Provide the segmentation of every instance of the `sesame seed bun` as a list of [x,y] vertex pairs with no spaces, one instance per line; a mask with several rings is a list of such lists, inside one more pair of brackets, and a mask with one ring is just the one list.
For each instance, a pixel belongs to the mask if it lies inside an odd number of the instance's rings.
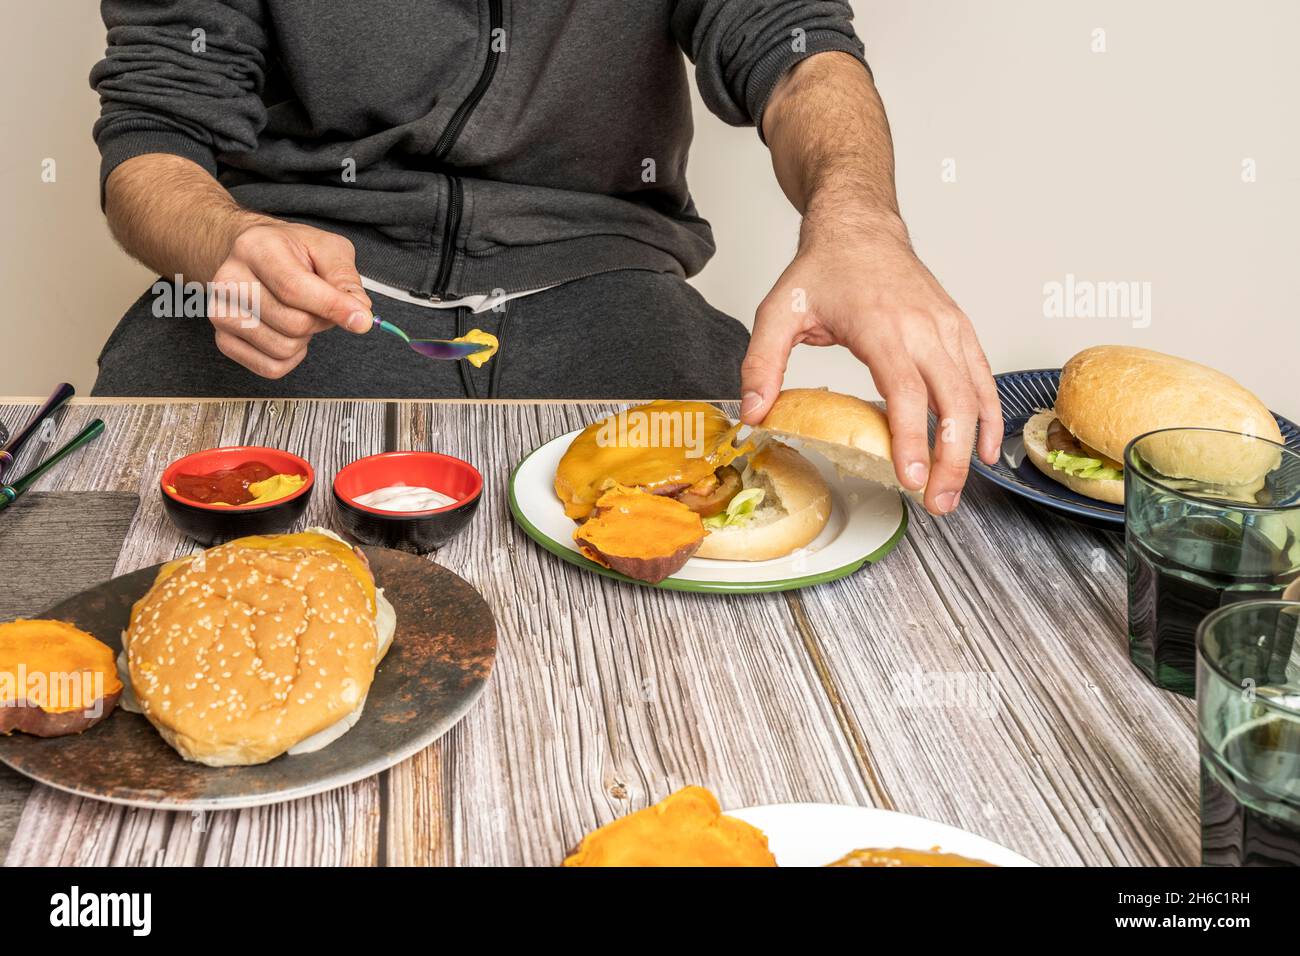
[[185,759],[214,766],[259,764],[305,745],[322,746],[345,732],[358,718],[393,629],[390,619],[380,632],[381,598],[363,556],[333,535],[313,530],[299,534],[257,536],[239,539],[163,566],[149,592],[135,604],[123,643],[133,702],[164,738]]

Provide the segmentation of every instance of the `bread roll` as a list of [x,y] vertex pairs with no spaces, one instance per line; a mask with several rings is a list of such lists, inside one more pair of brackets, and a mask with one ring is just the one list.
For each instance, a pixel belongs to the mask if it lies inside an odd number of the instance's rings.
[[319,532],[242,538],[163,566],[151,590],[135,604],[123,643],[134,700],[158,731],[185,759],[215,766],[262,764],[313,738],[330,739],[349,728],[361,710],[387,643],[377,620],[379,597],[365,559],[344,542]]
[[[1191,361],[1136,347],[1107,345],[1086,349],[1072,358],[1062,370],[1055,408],[1056,418],[1081,441],[1122,463],[1125,447],[1134,437],[1159,429],[1189,427],[1217,429],[1283,442],[1278,424],[1266,407],[1251,393],[1226,374]],[[1169,478],[1186,478],[1228,486],[1252,484],[1279,464],[1280,451],[1276,447],[1230,435],[1204,433],[1197,435],[1162,436],[1144,444],[1144,457],[1150,465]]]
[[764,499],[747,524],[709,531],[696,553],[697,557],[752,561],[766,560],[784,556],[811,543],[826,525],[831,512],[830,489],[815,466],[796,451],[776,441],[770,441],[752,455],[743,475],[743,483],[746,488],[758,487],[764,489]]
[[[796,440],[799,446],[821,454],[837,466],[839,470],[886,486],[900,488],[892,459],[891,434],[887,417],[883,411],[863,399],[822,389],[784,389],[756,430],[779,438]],[[903,490],[918,501],[923,500],[923,488],[918,491]]]
[[1081,495],[1113,504],[1124,505],[1124,481],[1122,477],[1116,479],[1082,478],[1054,468],[1048,460],[1047,429],[1056,417],[1055,411],[1049,410],[1034,415],[1026,422],[1023,432],[1023,442],[1027,455],[1035,466],[1049,477]]

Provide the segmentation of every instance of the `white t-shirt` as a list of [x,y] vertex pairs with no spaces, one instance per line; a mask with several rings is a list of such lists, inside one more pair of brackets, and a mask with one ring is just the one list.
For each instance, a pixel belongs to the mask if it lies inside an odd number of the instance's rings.
[[456,299],[442,300],[416,297],[408,292],[362,276],[362,286],[368,291],[389,298],[429,308],[444,309],[467,307],[475,314],[491,310],[503,303],[555,287],[551,286],[509,293],[501,292],[466,296]]

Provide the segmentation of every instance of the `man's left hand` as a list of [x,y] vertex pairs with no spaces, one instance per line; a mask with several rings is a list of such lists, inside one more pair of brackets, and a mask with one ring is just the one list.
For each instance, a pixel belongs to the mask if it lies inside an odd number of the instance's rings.
[[[799,253],[758,308],[749,350],[742,365],[742,420],[753,425],[761,421],[779,392],[793,345],[844,345],[867,366],[887,405],[896,473],[903,487],[914,490],[925,486],[925,506],[933,514],[947,514],[958,506],[979,421],[979,457],[989,465],[996,461],[1003,433],[999,399],[987,361],[971,323],[913,251],[899,227],[854,230],[855,238],[806,235]],[[927,444],[927,408],[938,415],[933,462]]]

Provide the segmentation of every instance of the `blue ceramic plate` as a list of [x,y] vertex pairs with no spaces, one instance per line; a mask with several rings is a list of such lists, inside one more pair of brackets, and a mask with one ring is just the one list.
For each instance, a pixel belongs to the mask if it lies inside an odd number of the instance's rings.
[[[1124,508],[1076,494],[1063,485],[1050,479],[1036,468],[1025,453],[1022,436],[1025,423],[1037,412],[1054,407],[1060,373],[1060,369],[1040,369],[1003,373],[995,376],[1004,418],[1004,438],[998,462],[990,467],[973,456],[971,468],[982,476],[1014,494],[1078,520],[1119,530],[1124,524]],[[1273,412],[1287,447],[1300,450],[1300,427]]]

